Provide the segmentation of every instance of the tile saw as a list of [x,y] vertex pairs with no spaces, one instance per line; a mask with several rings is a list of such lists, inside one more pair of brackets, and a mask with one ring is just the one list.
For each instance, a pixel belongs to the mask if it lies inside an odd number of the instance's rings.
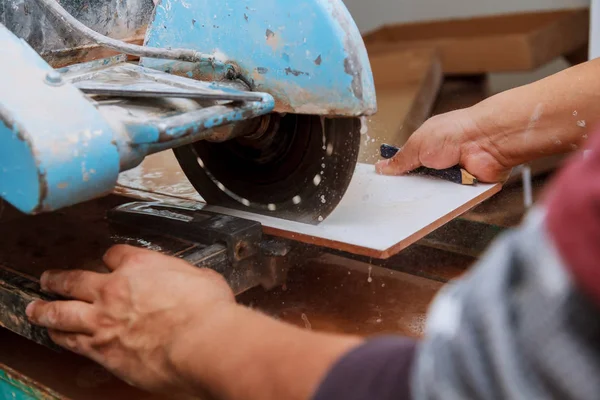
[[[236,294],[258,285],[268,288],[284,283],[287,269],[308,259],[315,250],[295,242],[263,235],[261,224],[241,218],[212,213],[176,201],[138,202],[112,196],[119,173],[136,168],[148,155],[172,150],[187,177],[206,203],[317,225],[335,209],[346,191],[356,167],[361,135],[361,117],[376,113],[375,89],[369,61],[360,33],[341,0],[233,0],[223,1],[189,0],[65,0],[0,0],[0,183],[0,303],[0,325],[43,345],[54,347],[44,330],[29,325],[23,310],[31,300],[51,298],[39,289],[39,277],[45,269],[64,268],[102,269],[101,254],[114,242],[138,245],[179,257],[198,267],[210,267],[222,273]],[[143,33],[143,42],[132,40]]]
[[[0,58],[5,61],[0,70],[0,196],[25,214],[36,214],[56,210],[105,195],[114,189],[118,174],[139,165],[149,154],[173,149],[185,173],[205,202],[317,225],[333,211],[348,187],[357,161],[362,117],[376,112],[375,88],[366,50],[357,27],[341,0],[253,1],[162,0],[155,7],[150,0],[129,0],[124,2],[77,0],[4,0],[0,29]],[[70,65],[72,50],[92,45],[113,49],[123,55]],[[102,34],[141,26],[149,19],[143,45],[130,44]],[[127,20],[117,27],[98,17],[112,7]],[[127,55],[140,57],[139,62],[127,62]]]

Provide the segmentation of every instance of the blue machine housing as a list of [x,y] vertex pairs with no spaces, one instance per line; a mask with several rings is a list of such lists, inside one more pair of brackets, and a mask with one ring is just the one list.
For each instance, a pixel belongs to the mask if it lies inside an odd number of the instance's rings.
[[[368,57],[361,34],[341,0],[220,0],[161,0],[155,11],[155,17],[147,32],[145,45],[155,47],[189,48],[214,55],[217,62],[235,66],[250,83],[253,89],[271,94],[276,100],[275,111],[333,116],[354,116],[369,115],[376,112],[376,100],[374,82]],[[222,79],[224,71],[213,64],[190,65],[185,63],[143,58],[142,65],[209,81]]]
[[[0,59],[5,60],[0,70],[0,196],[23,212],[31,214],[59,209],[110,193],[115,187],[119,172],[135,167],[147,155],[209,138],[212,130],[224,125],[231,126],[274,111],[327,116],[354,117],[373,114],[376,110],[375,88],[368,58],[360,33],[340,0],[221,0],[161,0],[147,32],[145,44],[152,47],[193,49],[212,56],[209,60],[193,63],[143,58],[138,66],[126,64],[122,56],[113,67],[111,60],[81,64],[55,71],[25,42],[0,24]],[[146,88],[156,85],[165,88],[203,92],[231,102],[179,114],[120,121],[105,113],[81,91],[85,73],[90,81],[102,67],[109,76],[119,71],[144,76]],[[80,75],[76,78],[53,84],[57,76]],[[248,87],[231,82],[232,73]],[[253,93],[254,100],[238,101],[249,93]],[[129,87],[139,86],[136,80]]]
[[1,68],[0,85],[0,196],[27,214],[54,209],[108,193],[113,189],[119,173],[119,154],[112,130],[93,105],[78,89],[71,85],[56,86],[46,83],[47,73],[54,71],[35,51],[0,24],[0,59],[5,60]]

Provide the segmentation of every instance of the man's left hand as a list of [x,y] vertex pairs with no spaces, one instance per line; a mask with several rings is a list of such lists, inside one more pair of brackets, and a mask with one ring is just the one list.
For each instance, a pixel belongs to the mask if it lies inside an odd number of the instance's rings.
[[212,270],[196,268],[182,260],[151,251],[127,246],[119,245],[109,249],[104,258],[104,262],[111,272],[107,274],[84,271],[47,271],[41,278],[42,290],[58,294],[71,300],[47,302],[37,301],[30,304],[26,311],[32,323],[48,328],[50,337],[59,345],[92,359],[131,384],[151,391],[193,390],[183,381],[173,360],[173,352],[180,352],[188,340],[189,331],[201,336],[212,329],[213,322],[225,316],[236,306],[234,296],[224,279]]

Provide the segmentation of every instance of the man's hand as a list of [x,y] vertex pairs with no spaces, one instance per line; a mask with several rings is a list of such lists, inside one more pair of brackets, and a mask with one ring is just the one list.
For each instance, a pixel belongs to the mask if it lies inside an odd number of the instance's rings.
[[221,276],[212,270],[196,268],[179,259],[132,247],[119,245],[111,248],[103,258],[111,273],[103,274],[86,271],[57,271],[44,273],[40,281],[43,289],[73,300],[49,302],[32,302],[27,309],[27,314],[33,323],[48,328],[51,337],[57,344],[96,361],[124,380],[145,390],[179,392],[194,395],[211,395],[217,398],[237,400],[256,399],[309,399],[332,364],[344,353],[362,342],[358,338],[316,333],[289,325],[237,304],[229,287]]
[[175,390],[192,391],[177,374],[173,362],[172,352],[191,331],[201,335],[205,327],[210,324],[215,315],[226,313],[235,306],[234,296],[223,278],[212,270],[195,268],[181,260],[147,250],[121,245],[110,248],[103,260],[112,273],[106,274],[84,271],[58,271],[46,272],[41,278],[41,289],[73,299],[68,301],[34,302],[27,307],[27,314],[32,322],[48,328],[50,336],[57,344],[94,360],[125,380],[137,386],[154,391]]
[[499,182],[505,180],[513,167],[547,156],[565,153],[578,149],[586,139],[590,128],[600,123],[598,108],[600,101],[600,60],[595,60],[568,69],[540,81],[495,95],[470,108],[433,117],[414,133],[394,158],[380,162],[375,166],[379,173],[390,175],[400,175],[422,166],[438,169],[461,165],[482,182]]
[[437,169],[445,169],[456,165],[460,165],[477,177],[480,182],[497,182],[505,180],[511,172],[512,167],[510,161],[505,158],[487,134],[480,126],[472,114],[471,109],[464,109],[433,117],[425,122],[417,131],[413,133],[406,143],[393,158],[378,162],[375,167],[378,173],[388,175],[402,175],[422,166]]

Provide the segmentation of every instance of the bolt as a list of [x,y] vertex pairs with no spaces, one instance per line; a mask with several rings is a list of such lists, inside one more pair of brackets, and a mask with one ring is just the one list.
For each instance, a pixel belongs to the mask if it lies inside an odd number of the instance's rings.
[[49,72],[48,72],[45,78],[46,83],[50,85],[57,86],[61,85],[63,82],[62,75],[58,72],[54,70]]

